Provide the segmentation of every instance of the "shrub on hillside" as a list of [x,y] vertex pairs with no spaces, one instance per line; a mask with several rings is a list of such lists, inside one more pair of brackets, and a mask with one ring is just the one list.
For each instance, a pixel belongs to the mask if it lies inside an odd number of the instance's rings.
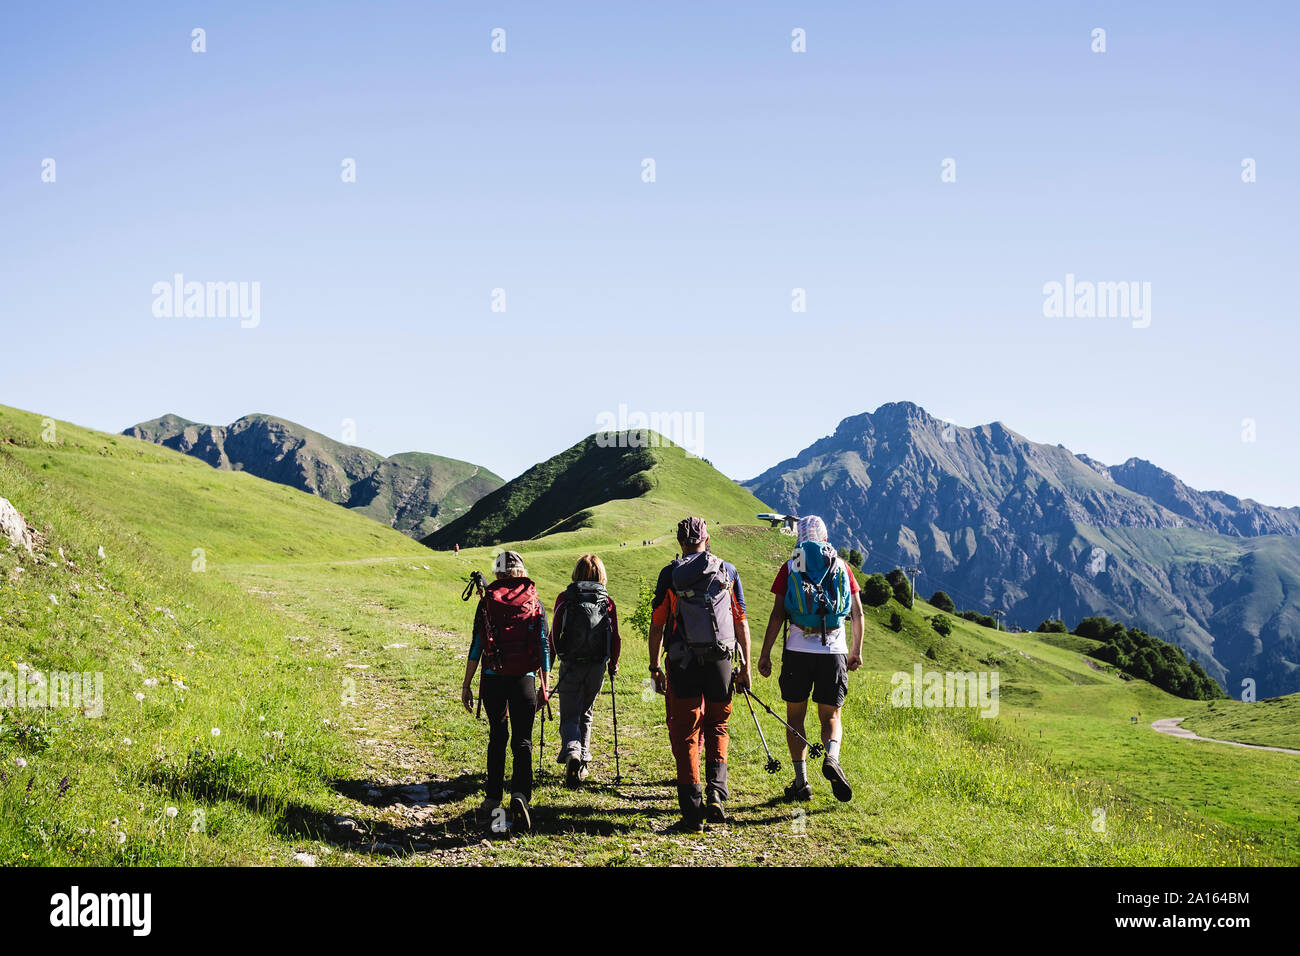
[[901,569],[895,568],[885,576],[892,589],[893,596],[902,606],[911,607],[912,603],[912,592],[910,584],[906,575]]
[[949,613],[955,613],[956,609],[955,605],[951,598],[942,590],[936,590],[929,600],[929,603],[942,611]]
[[867,606],[874,607],[883,606],[893,594],[891,586],[883,575],[876,573],[868,576],[861,588],[861,599]]
[[998,626],[997,621],[993,616],[970,610],[957,613],[957,616],[985,627],[996,629]]
[[1171,694],[1188,699],[1206,700],[1228,697],[1218,683],[1208,676],[1197,661],[1188,659],[1181,648],[1152,636],[1136,627],[1126,627],[1122,622],[1113,622],[1102,615],[1083,619],[1072,633],[1101,642],[1100,646],[1089,652],[1089,656],[1112,664],[1127,674],[1147,681]]
[[889,627],[896,632],[901,632],[903,622],[901,616],[898,612],[891,613]]
[[648,638],[651,620],[654,589],[644,578],[638,578],[638,602],[636,608],[629,621],[634,631],[644,638]]
[[861,569],[863,564],[864,558],[862,553],[855,549],[849,549],[848,561],[849,565],[856,569]]
[[1068,628],[1062,620],[1056,619],[1045,619],[1036,627],[1036,632],[1041,633],[1068,633]]
[[936,614],[930,621],[932,628],[938,633],[943,636],[947,636],[951,633],[952,627],[950,622],[946,616],[942,614]]

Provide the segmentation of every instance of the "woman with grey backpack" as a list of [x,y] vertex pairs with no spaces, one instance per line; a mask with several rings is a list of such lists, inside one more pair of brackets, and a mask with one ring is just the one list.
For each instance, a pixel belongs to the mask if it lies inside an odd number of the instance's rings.
[[561,742],[557,762],[566,766],[566,785],[574,787],[587,778],[591,759],[590,740],[594,707],[607,671],[612,681],[617,672],[621,647],[615,603],[606,590],[606,570],[600,558],[593,554],[585,554],[578,559],[572,577],[572,583],[557,597],[552,618],[556,653],[560,662],[560,674],[554,690],[560,697],[560,728]]

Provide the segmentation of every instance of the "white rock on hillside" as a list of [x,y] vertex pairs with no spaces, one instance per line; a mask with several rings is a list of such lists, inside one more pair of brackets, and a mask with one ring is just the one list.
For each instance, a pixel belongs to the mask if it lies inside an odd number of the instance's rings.
[[36,539],[36,534],[28,525],[25,519],[7,499],[0,497],[0,535],[7,539],[14,548],[25,548],[30,554]]

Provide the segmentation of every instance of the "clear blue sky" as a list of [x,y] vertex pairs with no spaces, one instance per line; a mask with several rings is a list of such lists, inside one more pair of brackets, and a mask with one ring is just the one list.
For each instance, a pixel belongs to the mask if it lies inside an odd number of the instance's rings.
[[[0,183],[3,350],[0,401],[110,431],[169,411],[216,424],[259,410],[338,436],[343,418],[356,420],[357,442],[385,454],[416,449],[471,459],[509,477],[595,430],[596,415],[619,407],[701,415],[701,451],[731,477],[748,478],[831,431],[842,417],[907,399],[963,426],[993,421],[1113,464],[1138,454],[1201,486],[1284,505],[1300,505],[1296,294],[1300,160],[1299,15],[1295,3],[430,4],[130,3],[6,4],[0,22]],[[261,282],[261,325],[243,330],[235,319],[155,318],[151,286],[179,272],[192,280]],[[1151,327],[1137,330],[1125,319],[1045,319],[1042,286],[1070,273],[1082,280],[1151,282]],[[792,288],[807,289],[808,313],[791,313]],[[206,29],[207,53],[191,53],[192,28]],[[357,183],[340,182],[343,158],[357,160]],[[1258,182],[1241,182],[1242,158],[1256,159]],[[807,53],[790,51],[793,28],[807,30]],[[494,27],[506,29],[507,53],[490,52]],[[641,182],[642,158],[655,158],[657,182]],[[940,182],[940,163],[955,158],[957,182]],[[496,287],[506,289],[507,313],[489,311]],[[1093,28],[1106,29],[1106,53],[1091,52]],[[56,159],[56,183],[40,182],[45,157]],[[1244,418],[1256,421],[1257,441],[1241,441]]]

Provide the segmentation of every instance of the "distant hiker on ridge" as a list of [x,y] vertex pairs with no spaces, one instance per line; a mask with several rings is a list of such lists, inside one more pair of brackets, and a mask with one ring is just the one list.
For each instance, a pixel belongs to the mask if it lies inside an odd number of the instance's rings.
[[[779,682],[789,724],[802,733],[809,695],[817,705],[823,743],[827,746],[822,771],[837,799],[845,803],[852,798],[852,789],[838,761],[842,736],[841,712],[848,690],[847,672],[858,669],[862,664],[863,614],[857,579],[828,542],[827,528],[819,516],[801,518],[797,525],[798,543],[792,558],[781,567],[771,588],[775,601],[757,666],[763,678],[771,675],[770,653],[784,622],[790,626],[785,640]],[[785,792],[788,801],[810,801],[812,792],[806,776],[807,747],[803,741],[787,730],[787,741],[796,776]],[[850,651],[845,638],[844,618],[852,621],[853,645]]]
[[510,817],[516,833],[531,830],[530,803],[533,778],[531,736],[535,716],[548,697],[547,675],[550,669],[550,651],[545,611],[532,580],[528,578],[522,557],[515,551],[503,551],[494,562],[495,581],[487,585],[475,611],[472,642],[466,666],[461,698],[465,709],[473,714],[474,697],[471,682],[481,657],[484,666],[480,682],[480,704],[487,712],[489,724],[486,795],[479,811],[491,815],[499,808],[503,795],[507,745],[512,753]]
[[559,676],[554,689],[560,696],[560,727],[561,743],[557,762],[566,765],[566,784],[572,788],[586,779],[591,758],[590,741],[594,704],[600,692],[606,671],[612,680],[617,671],[621,648],[616,606],[606,589],[607,575],[602,560],[596,554],[584,554],[579,558],[572,574],[572,583],[557,597],[552,617],[556,653],[560,661]]
[[[649,636],[650,672],[657,692],[668,696],[668,730],[676,765],[678,798],[684,830],[702,831],[705,819],[719,823],[726,821],[728,729],[734,681],[749,687],[750,638],[741,583],[736,568],[709,552],[707,526],[703,518],[689,517],[678,523],[677,536],[683,556],[662,569],[656,583]],[[702,788],[699,762],[702,734],[706,762],[707,806]],[[660,668],[661,652],[667,650],[667,669]],[[733,675],[733,660],[740,662]]]

